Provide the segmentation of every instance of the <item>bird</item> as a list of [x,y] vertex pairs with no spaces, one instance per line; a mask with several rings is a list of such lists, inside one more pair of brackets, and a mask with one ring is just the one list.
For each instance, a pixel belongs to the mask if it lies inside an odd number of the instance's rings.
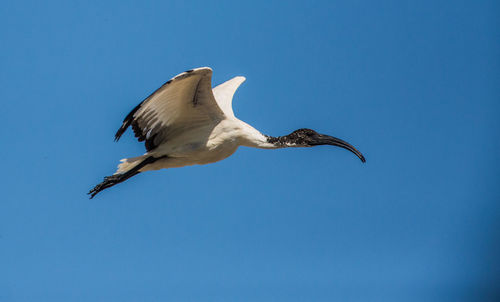
[[337,146],[351,151],[364,163],[366,158],[355,147],[340,139],[305,128],[298,129],[287,135],[276,137],[264,134],[235,116],[232,107],[232,99],[237,89],[247,79],[242,76],[237,76],[213,88],[211,83],[212,69],[208,67],[201,67],[183,72],[169,80],[140,103],[127,115],[115,135],[115,141],[118,141],[127,128],[131,127],[139,142],[145,142],[146,153],[140,156],[122,159],[114,175],[105,177],[103,181],[88,192],[91,199],[100,192],[143,172],[169,168],[208,164],[223,160],[231,155],[241,146],[269,149],[275,149],[293,147],[309,147],[321,145]]

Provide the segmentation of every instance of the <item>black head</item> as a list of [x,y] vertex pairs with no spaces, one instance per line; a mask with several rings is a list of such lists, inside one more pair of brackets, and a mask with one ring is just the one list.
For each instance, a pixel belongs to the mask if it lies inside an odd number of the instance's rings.
[[365,162],[365,158],[358,150],[348,143],[342,140],[328,135],[320,134],[313,130],[303,128],[295,131],[288,135],[277,138],[279,142],[291,147],[294,146],[301,147],[305,147],[321,145],[328,145],[337,146],[348,150],[352,152],[359,157],[362,162]]

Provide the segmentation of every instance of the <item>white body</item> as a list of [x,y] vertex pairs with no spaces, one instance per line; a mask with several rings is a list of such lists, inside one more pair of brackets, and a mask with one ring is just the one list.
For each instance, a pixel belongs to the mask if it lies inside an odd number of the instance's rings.
[[[267,144],[263,135],[250,126],[235,118],[230,118],[221,121],[211,130],[207,140],[200,138],[193,133],[187,132],[174,139],[166,144],[160,146],[153,152],[147,153],[147,155],[153,155],[157,158],[168,154],[168,158],[159,160],[141,169],[140,171],[156,170],[166,168],[179,167],[198,164],[200,165],[212,163],[225,159],[234,153],[239,146],[265,147]],[[252,138],[248,137],[248,129],[254,134]],[[256,139],[260,140],[260,144],[255,143]]]

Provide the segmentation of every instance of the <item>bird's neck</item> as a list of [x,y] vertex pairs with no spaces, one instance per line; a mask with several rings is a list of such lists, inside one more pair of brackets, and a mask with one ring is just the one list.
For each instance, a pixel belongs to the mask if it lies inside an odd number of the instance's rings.
[[292,147],[292,145],[289,145],[285,143],[285,142],[281,140],[281,137],[275,137],[262,134],[261,133],[259,137],[253,137],[253,138],[248,144],[244,144],[247,146],[264,149],[276,149],[281,148]]
[[265,149],[273,149],[293,147],[307,147],[311,146],[305,142],[304,137],[295,131],[287,135],[281,136],[276,137],[263,134],[259,131],[248,124],[238,119],[239,137],[239,144],[243,146]]
[[265,149],[274,149],[292,147],[300,147],[294,139],[288,135],[276,137],[271,136],[260,133],[259,131],[248,125],[248,128],[245,129],[245,134],[241,141],[241,145],[245,146],[258,148]]
[[239,145],[244,146],[257,148],[268,149],[275,149],[280,147],[269,140],[270,137],[261,133],[261,132],[244,122],[238,119],[238,128],[240,129],[238,132],[239,140]]
[[274,148],[279,148],[296,147],[300,147],[304,146],[302,145],[290,134],[288,135],[280,136],[276,137],[265,135],[266,139],[267,142],[275,146]]
[[268,139],[272,137],[264,135],[259,132],[255,133],[250,134],[252,135],[246,135],[240,140],[240,144],[244,146],[257,148],[266,149],[275,149],[285,147],[273,143],[273,142]]

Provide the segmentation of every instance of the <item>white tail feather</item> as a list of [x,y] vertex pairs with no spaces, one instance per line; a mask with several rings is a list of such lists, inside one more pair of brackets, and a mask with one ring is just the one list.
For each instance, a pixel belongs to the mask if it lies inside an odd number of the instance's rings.
[[117,170],[114,174],[119,174],[124,173],[130,170],[140,163],[149,156],[147,155],[143,155],[141,156],[130,158],[125,158],[120,160],[121,163],[118,165],[118,169]]

